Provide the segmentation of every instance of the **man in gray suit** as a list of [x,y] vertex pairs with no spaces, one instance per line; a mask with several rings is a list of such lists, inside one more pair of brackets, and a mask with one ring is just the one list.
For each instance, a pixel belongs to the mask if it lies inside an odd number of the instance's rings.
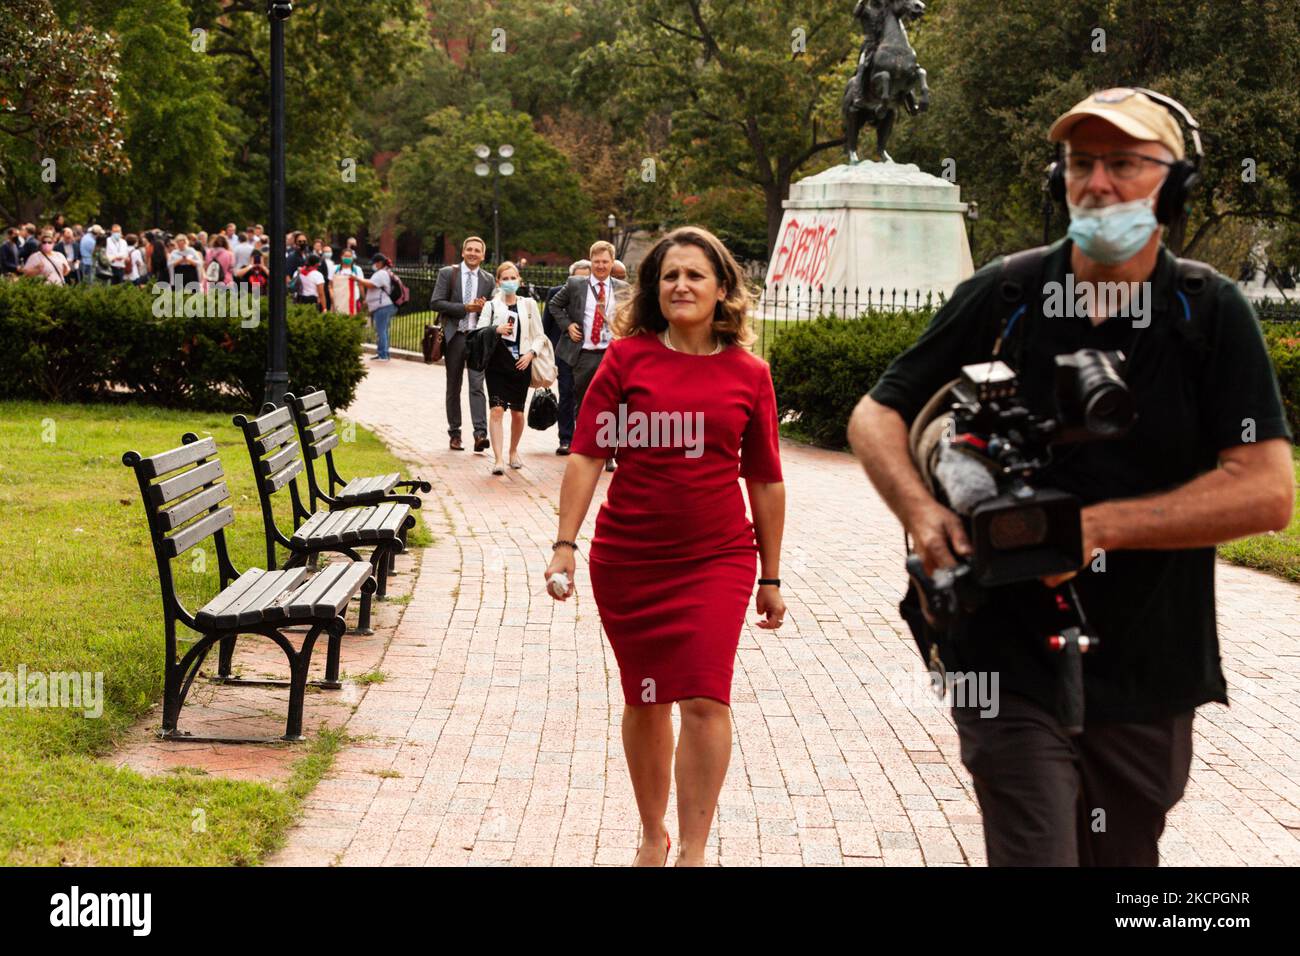
[[[494,279],[479,267],[485,255],[485,243],[481,238],[473,236],[465,239],[461,248],[462,260],[460,264],[439,269],[430,307],[437,313],[444,329],[444,353],[447,377],[446,410],[451,450],[463,450],[461,439],[461,394],[466,355],[466,333],[473,328],[483,307],[494,291]],[[485,372],[469,370],[469,397],[474,436],[474,451],[480,452],[488,448],[486,400],[484,389]]]
[[[617,307],[631,295],[629,283],[610,277],[616,256],[613,245],[605,241],[599,241],[592,245],[589,253],[591,276],[572,276],[551,300],[547,309],[561,332],[555,350],[557,359],[568,363],[573,372],[575,421],[580,415],[581,402],[612,338],[612,323]],[[613,458],[606,461],[606,471],[614,471]]]

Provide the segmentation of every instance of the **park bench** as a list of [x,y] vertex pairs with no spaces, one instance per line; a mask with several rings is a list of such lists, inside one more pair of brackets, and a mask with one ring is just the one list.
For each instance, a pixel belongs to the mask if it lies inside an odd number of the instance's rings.
[[[301,397],[285,394],[285,404],[291,410],[300,439],[304,455],[311,510],[316,511],[318,501],[322,501],[332,510],[389,502],[403,502],[414,508],[421,508],[421,500],[415,491],[431,492],[431,484],[421,479],[403,479],[399,473],[344,479],[339,474],[332,456],[341,439],[324,390],[310,388]],[[329,492],[325,493],[316,477],[315,462],[324,456]],[[410,494],[399,493],[396,489],[410,489]]]
[[[257,419],[237,414],[232,421],[243,431],[251,460],[264,521],[268,570],[277,569],[277,545],[290,551],[285,568],[314,565],[319,554],[337,552],[359,561],[358,548],[372,548],[370,562],[376,571],[378,599],[385,598],[388,575],[397,554],[404,553],[407,532],[416,523],[409,504],[396,500],[342,510],[309,512],[303,504],[297,477],[304,467],[289,408],[267,403]],[[288,488],[293,531],[287,536],[276,523],[273,497]],[[357,632],[370,634],[371,595],[362,593]]]
[[[233,507],[214,439],[186,433],[182,446],[146,458],[131,450],[122,455],[123,464],[133,469],[139,484],[158,567],[164,611],[166,658],[162,728],[159,737],[196,742],[255,743],[302,740],[302,719],[311,654],[322,631],[329,635],[325,680],[310,683],[327,689],[339,689],[339,660],[347,604],[358,592],[375,590],[374,570],[368,561],[342,561],[329,564],[312,576],[305,567],[237,570],[230,559],[224,529],[234,521]],[[179,711],[208,652],[220,644],[219,682],[290,687],[286,733],[280,738],[195,736],[178,730]],[[195,613],[189,612],[176,592],[171,561],[211,536],[215,541],[222,590]],[[236,636],[257,633],[277,643],[288,659],[291,676],[288,681],[229,677]],[[177,622],[200,635],[182,657],[178,652]],[[308,628],[297,650],[282,631],[295,625]]]

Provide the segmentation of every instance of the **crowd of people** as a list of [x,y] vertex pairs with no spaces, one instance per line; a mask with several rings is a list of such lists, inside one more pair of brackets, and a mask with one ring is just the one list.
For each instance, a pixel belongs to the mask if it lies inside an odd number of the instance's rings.
[[[0,278],[13,279],[26,275],[43,277],[47,283],[58,285],[91,284],[163,285],[207,292],[244,286],[264,290],[269,282],[270,239],[260,224],[240,230],[231,222],[222,231],[172,234],[159,228],[128,233],[116,222],[106,230],[101,224],[66,224],[61,214],[42,228],[30,222],[8,228],[0,248]],[[295,302],[354,315],[366,308],[366,293],[355,238],[349,238],[337,255],[326,239],[309,240],[305,233],[296,231],[286,234],[286,279]],[[334,283],[341,274],[348,282]]]

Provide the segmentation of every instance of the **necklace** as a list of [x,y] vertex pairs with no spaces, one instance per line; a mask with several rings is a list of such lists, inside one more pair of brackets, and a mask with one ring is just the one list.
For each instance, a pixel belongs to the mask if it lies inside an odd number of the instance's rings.
[[[670,350],[679,351],[671,342],[670,329],[666,329],[658,335],[660,339]],[[720,353],[723,348],[723,343],[719,341],[711,352],[700,354],[714,355]]]

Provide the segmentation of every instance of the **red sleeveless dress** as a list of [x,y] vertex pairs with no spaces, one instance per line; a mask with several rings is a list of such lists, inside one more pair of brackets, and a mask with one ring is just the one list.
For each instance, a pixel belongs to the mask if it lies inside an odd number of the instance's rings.
[[618,465],[596,519],[588,563],[594,600],[619,666],[626,704],[633,706],[704,696],[729,705],[736,648],[757,577],[757,543],[738,479],[777,483],[782,480],[774,388],[767,363],[738,345],[711,356],[675,352],[649,333],[611,341],[580,406],[571,451],[601,459],[614,455]]

